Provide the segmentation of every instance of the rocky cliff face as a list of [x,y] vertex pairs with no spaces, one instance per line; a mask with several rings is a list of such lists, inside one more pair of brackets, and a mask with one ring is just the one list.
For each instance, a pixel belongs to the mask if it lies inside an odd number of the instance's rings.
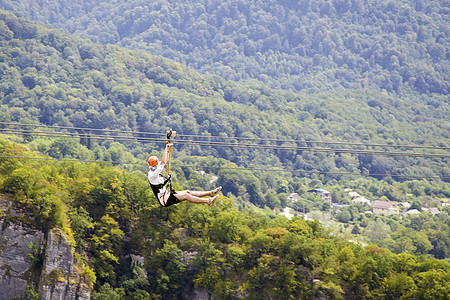
[[32,248],[28,246],[35,245],[38,247],[44,242],[44,234],[39,231],[34,231],[26,229],[19,225],[9,225],[1,231],[0,236],[0,299],[11,299],[15,298],[22,299],[28,284],[31,288],[33,275],[32,268],[35,261],[33,257],[35,254]]
[[74,268],[74,262],[71,248],[62,231],[55,228],[50,231],[46,241],[45,258],[42,272],[40,277],[39,288],[39,294],[42,299],[86,300],[90,299],[90,291],[88,286],[82,283],[80,275]]
[[11,216],[20,214],[11,209],[10,203],[2,197],[0,201],[0,218],[0,299],[4,300],[11,299],[22,299],[39,293],[39,299],[59,299],[69,300],[74,299],[86,300],[90,299],[90,289],[83,281],[74,263],[72,250],[63,232],[59,229],[55,228],[49,231],[46,237],[42,231],[33,229],[12,220]]

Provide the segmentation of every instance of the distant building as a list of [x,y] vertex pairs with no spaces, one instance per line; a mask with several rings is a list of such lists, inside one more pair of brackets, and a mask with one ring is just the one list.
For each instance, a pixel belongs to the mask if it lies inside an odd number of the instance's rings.
[[412,209],[407,211],[406,211],[405,215],[415,215],[420,214],[420,211],[416,209]]
[[291,193],[288,197],[289,200],[293,202],[295,202],[299,200],[299,195],[296,193]]
[[331,203],[331,194],[330,192],[325,190],[321,188],[314,188],[316,189],[309,190],[308,193],[314,193],[320,197],[322,199],[327,201]]
[[356,197],[361,196],[356,192],[352,191],[347,194],[351,197]]
[[352,204],[357,203],[365,205],[365,204],[370,205],[370,200],[369,200],[362,196],[358,196],[360,197],[357,197],[351,200],[351,202]]
[[450,206],[450,200],[447,201],[442,203],[441,206],[443,207]]
[[283,210],[281,214],[283,215],[290,220],[292,219],[293,216],[294,218],[294,214],[290,213],[290,211],[289,207],[285,207],[287,208],[283,208]]
[[332,206],[334,209],[338,209],[340,208],[349,206],[350,205],[346,204],[333,203]]
[[407,202],[400,202],[400,204],[401,206],[406,208],[410,208],[411,204]]
[[441,212],[437,209],[439,208],[432,207],[434,208],[429,208],[429,212],[434,215],[438,214]]
[[377,214],[388,215],[398,215],[399,213],[399,209],[397,203],[389,201],[374,200],[371,204],[373,211],[373,213]]

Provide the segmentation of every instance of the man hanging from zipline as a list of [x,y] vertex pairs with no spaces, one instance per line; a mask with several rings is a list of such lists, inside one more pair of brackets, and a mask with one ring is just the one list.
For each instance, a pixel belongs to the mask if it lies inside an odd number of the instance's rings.
[[[161,206],[166,207],[179,203],[186,200],[190,202],[199,204],[204,202],[210,206],[218,199],[221,186],[211,191],[193,191],[189,190],[179,191],[174,190],[170,182],[170,160],[172,144],[170,142],[170,136],[175,136],[171,129],[167,134],[167,144],[163,155],[160,162],[157,156],[151,156],[148,160],[149,168],[148,179],[152,189]],[[167,162],[169,162],[169,178],[165,179],[161,174]],[[170,191],[167,190],[166,186],[169,182],[170,186]],[[210,198],[201,198],[208,196]]]

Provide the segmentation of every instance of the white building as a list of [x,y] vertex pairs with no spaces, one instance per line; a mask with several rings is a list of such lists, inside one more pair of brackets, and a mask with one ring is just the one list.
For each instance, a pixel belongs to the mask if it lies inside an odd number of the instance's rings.
[[420,211],[416,209],[412,209],[407,211],[406,211],[405,215],[416,215],[420,214]]
[[352,205],[353,203],[357,203],[365,205],[370,205],[370,200],[369,200],[362,196],[359,196],[351,200]]
[[373,209],[373,213],[377,214],[390,215],[398,215],[399,213],[399,208],[396,202],[376,200],[371,203],[371,205]]

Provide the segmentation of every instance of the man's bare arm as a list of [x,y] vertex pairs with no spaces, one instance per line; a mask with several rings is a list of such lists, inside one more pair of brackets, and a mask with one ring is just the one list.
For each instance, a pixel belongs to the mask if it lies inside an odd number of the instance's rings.
[[167,161],[169,156],[169,152],[173,144],[169,143],[171,144],[166,144],[166,147],[163,155],[161,160],[161,164],[166,164]]

